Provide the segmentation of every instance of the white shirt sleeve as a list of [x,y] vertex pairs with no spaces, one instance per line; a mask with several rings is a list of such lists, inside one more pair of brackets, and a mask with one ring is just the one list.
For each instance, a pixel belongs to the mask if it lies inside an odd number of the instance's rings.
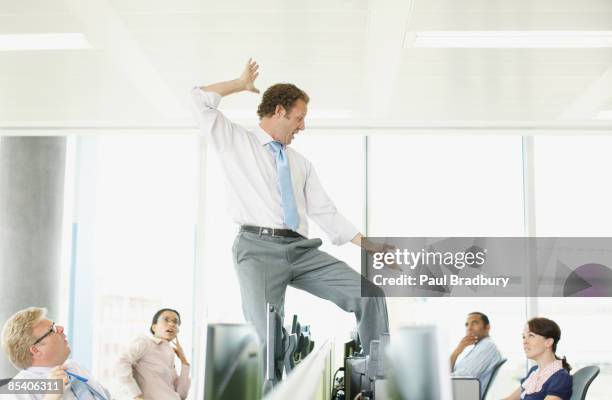
[[309,165],[305,188],[306,208],[307,215],[325,232],[333,244],[338,245],[346,243],[355,237],[359,230],[339,212],[336,207],[323,188],[315,171],[310,162]]
[[214,147],[218,152],[222,152],[231,147],[236,130],[237,125],[225,117],[217,108],[222,98],[220,94],[213,92],[207,92],[197,87],[192,90],[192,95],[195,117],[202,132],[205,136],[211,140]]
[[142,395],[142,391],[135,379],[133,375],[133,367],[146,353],[150,346],[150,341],[145,337],[139,337],[132,342],[127,350],[120,356],[116,366],[116,376],[118,379],[120,384],[131,398]]

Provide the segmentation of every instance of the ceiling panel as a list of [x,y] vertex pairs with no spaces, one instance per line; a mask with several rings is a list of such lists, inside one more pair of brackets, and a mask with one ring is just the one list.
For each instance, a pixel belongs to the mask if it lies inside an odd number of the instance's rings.
[[[257,33],[261,32],[286,34],[297,33],[303,34],[324,32],[333,33],[341,32],[363,34],[367,15],[365,11],[313,11],[281,10],[275,11],[248,12],[244,11],[238,12],[229,11],[186,13],[156,14],[122,14],[126,27],[136,33],[165,32],[214,33]],[[282,35],[278,40],[283,40]]]
[[[391,119],[407,126],[422,121],[562,121],[568,110],[579,110],[570,118],[588,120],[601,109],[612,109],[612,53],[612,49],[417,49],[403,46],[405,33],[417,30],[612,30],[612,0],[415,0],[409,3],[397,0],[326,1],[318,0],[305,2],[233,0],[221,2],[209,0],[88,0],[91,7],[85,8],[76,0],[0,0],[0,34],[23,33],[83,32],[94,46],[92,50],[0,52],[0,124],[53,122],[60,123],[113,121],[119,124],[191,124],[190,116],[159,112],[165,101],[187,103],[191,86],[237,77],[248,57],[255,57],[261,64],[260,89],[281,81],[293,81],[312,94],[311,112],[332,118],[337,110],[356,119],[346,118],[346,125],[357,124],[360,117],[383,121]],[[240,116],[257,105],[259,98],[253,95],[237,95],[224,100],[223,108]]]
[[63,1],[55,0],[21,0],[17,1],[13,0],[0,0],[0,15],[49,15],[67,12]]

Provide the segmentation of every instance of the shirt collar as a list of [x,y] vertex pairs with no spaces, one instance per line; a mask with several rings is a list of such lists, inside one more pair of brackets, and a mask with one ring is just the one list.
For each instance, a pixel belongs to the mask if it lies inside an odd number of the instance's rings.
[[[55,367],[49,366],[31,366],[23,370],[36,375],[47,375],[51,370],[51,369]],[[76,365],[78,365],[73,359],[69,358],[62,364],[68,367],[70,367]]]
[[482,342],[487,340],[491,340],[490,337],[491,336],[487,336],[483,337],[483,338],[479,340],[477,344],[483,343]]
[[257,125],[253,132],[257,138],[260,142],[262,146],[264,146],[273,141],[275,140],[259,125]]
[[166,340],[164,340],[160,338],[158,338],[154,336],[150,337],[151,340],[158,345],[165,341]]
[[522,384],[525,394],[529,394],[536,393],[541,391],[544,383],[548,381],[551,376],[563,368],[561,360],[555,360],[550,364],[540,370],[539,367],[535,371],[530,374]]
[[52,367],[40,366],[33,366],[26,368],[25,371],[37,375],[46,375],[51,371]]

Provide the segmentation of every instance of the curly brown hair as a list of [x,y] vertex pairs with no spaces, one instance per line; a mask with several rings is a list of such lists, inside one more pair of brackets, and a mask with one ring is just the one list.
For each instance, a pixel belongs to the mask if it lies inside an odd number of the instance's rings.
[[280,105],[289,113],[297,100],[302,99],[305,103],[309,103],[309,96],[295,85],[287,83],[280,83],[269,87],[264,93],[260,105],[258,106],[257,113],[260,119],[274,114],[277,105]]

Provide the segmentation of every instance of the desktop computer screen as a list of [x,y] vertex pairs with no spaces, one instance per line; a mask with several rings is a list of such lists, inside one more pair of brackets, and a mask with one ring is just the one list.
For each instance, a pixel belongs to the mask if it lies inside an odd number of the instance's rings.
[[249,324],[209,324],[207,332],[207,342],[205,376],[204,400],[259,400],[262,396],[263,366],[262,348],[254,327]]

